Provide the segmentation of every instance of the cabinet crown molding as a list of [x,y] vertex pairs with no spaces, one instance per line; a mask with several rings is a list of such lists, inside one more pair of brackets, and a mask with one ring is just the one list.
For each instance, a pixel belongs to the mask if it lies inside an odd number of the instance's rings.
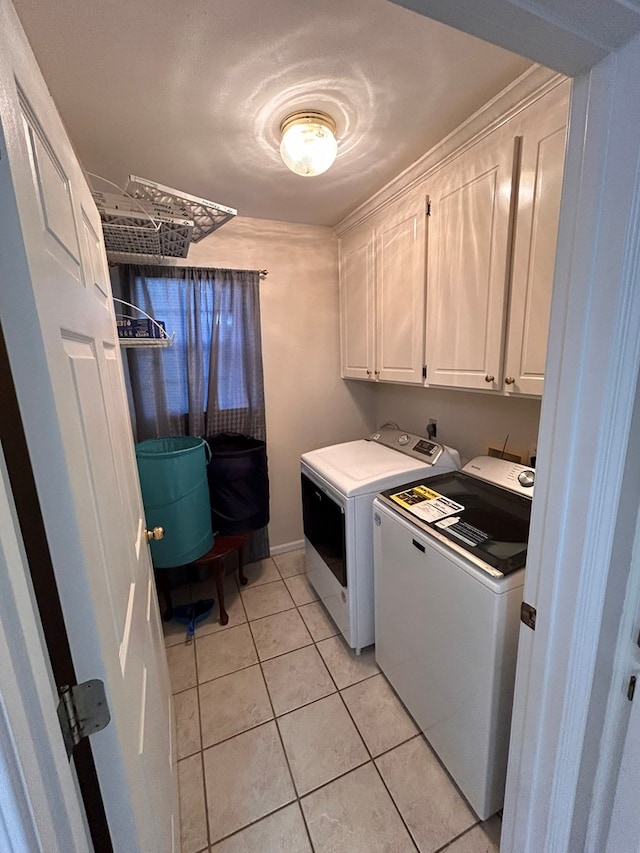
[[557,87],[563,84],[569,85],[569,78],[552,70],[539,65],[533,65],[421,157],[350,213],[333,228],[337,236],[342,237],[406,194],[418,188],[437,170]]

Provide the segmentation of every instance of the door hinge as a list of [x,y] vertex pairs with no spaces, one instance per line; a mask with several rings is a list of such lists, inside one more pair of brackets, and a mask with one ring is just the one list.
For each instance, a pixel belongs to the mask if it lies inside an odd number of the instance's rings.
[[427,365],[424,365],[422,371],[422,375],[423,379],[426,379],[427,377]]
[[64,686],[59,689],[60,699],[57,711],[68,758],[70,758],[76,745],[84,738],[105,728],[110,721],[110,714],[106,698],[104,683],[98,679],[93,679],[74,686]]
[[633,701],[637,679],[635,675],[631,675],[627,691],[627,697],[629,701]]
[[520,618],[524,624],[533,630],[535,630],[536,624],[537,611],[535,607],[523,601],[521,605]]
[[431,208],[431,203],[429,200],[426,204],[426,214],[427,216],[431,216],[432,206]]

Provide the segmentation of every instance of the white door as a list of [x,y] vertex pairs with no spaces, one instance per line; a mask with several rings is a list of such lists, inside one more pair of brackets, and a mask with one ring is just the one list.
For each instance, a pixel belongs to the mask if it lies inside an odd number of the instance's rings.
[[92,745],[115,851],[170,851],[177,848],[177,786],[171,734],[172,718],[169,680],[148,549],[100,223],[84,177],[10,3],[0,0],[0,214],[1,317],[78,680],[104,679],[113,721],[104,731],[93,736]]
[[563,175],[569,89],[568,83],[527,110],[523,129],[513,256],[510,307],[507,340],[504,387],[506,393],[542,396],[545,365]]
[[496,131],[445,166],[427,182],[432,204],[428,260],[426,356],[428,385],[495,391],[500,390],[507,282],[511,193],[514,150],[514,139],[507,129]]
[[376,239],[377,280],[376,293],[377,326],[376,347],[376,378],[380,380],[420,384],[423,380],[425,280],[426,276],[426,197],[422,194],[404,199],[383,212]]
[[375,268],[374,247],[375,231],[368,225],[349,234],[340,241],[340,285],[341,363],[343,378],[374,379],[374,362],[375,354],[374,343],[375,325],[374,280]]

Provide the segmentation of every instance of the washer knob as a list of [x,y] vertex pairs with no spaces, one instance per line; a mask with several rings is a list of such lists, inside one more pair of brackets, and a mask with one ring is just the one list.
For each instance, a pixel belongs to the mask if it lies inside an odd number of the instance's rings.
[[405,433],[402,433],[398,438],[398,443],[402,446],[403,446],[409,443],[410,439],[409,435]]
[[532,470],[526,470],[521,472],[518,476],[518,482],[522,487],[527,488],[533,487],[535,480],[535,472]]

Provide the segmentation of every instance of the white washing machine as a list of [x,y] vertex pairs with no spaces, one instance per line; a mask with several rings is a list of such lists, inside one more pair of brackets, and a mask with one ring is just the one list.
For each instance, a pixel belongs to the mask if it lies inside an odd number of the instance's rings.
[[434,441],[386,426],[368,438],[326,447],[303,454],[301,458],[301,478],[307,576],[348,643],[357,652],[374,642],[373,531],[371,508],[374,497],[381,490],[417,477],[425,478],[460,468],[458,452]]
[[376,660],[477,815],[484,820],[503,806],[520,616],[534,472],[520,465],[480,456],[456,472],[388,489],[373,502],[375,586]]

